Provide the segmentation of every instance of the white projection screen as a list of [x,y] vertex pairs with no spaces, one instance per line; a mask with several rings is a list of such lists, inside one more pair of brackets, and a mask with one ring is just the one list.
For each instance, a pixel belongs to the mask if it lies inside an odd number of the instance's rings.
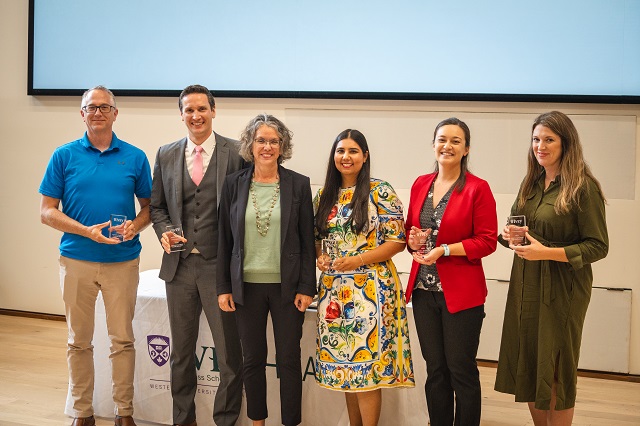
[[172,96],[187,85],[197,82],[211,88],[218,96],[294,98],[423,99],[618,103],[640,103],[640,0],[540,0],[534,1],[492,0],[481,2],[474,0],[321,1],[258,1],[252,0],[189,2],[173,0],[115,0],[108,2],[88,2],[80,0],[30,0],[29,95],[75,95],[99,81],[121,95]]

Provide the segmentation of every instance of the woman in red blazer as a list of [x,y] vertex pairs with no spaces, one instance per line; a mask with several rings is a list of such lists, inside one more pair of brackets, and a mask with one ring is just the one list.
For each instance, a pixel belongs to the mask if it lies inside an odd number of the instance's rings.
[[497,243],[497,225],[496,204],[487,182],[469,173],[467,167],[470,142],[470,132],[468,126],[457,118],[449,118],[439,123],[435,128],[433,144],[436,160],[435,173],[419,176],[412,187],[406,227],[409,231],[408,248],[414,258],[407,290],[407,300],[412,299],[414,317],[422,354],[427,364],[426,398],[431,426],[456,425],[472,426],[480,424],[481,402],[481,390],[476,360],[487,289],[481,259],[495,251]]

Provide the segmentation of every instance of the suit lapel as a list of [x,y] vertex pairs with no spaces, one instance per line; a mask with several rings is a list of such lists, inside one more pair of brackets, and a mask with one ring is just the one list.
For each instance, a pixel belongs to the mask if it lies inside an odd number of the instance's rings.
[[227,173],[228,162],[229,162],[230,149],[226,140],[216,133],[214,132],[215,137],[216,141],[216,148],[215,148],[217,164],[216,189],[217,191],[217,199],[218,207],[220,202],[221,196],[222,186]]
[[179,223],[182,223],[183,199],[183,180],[185,164],[185,154],[187,143],[187,138],[184,138],[176,144],[176,148],[173,152],[173,157],[170,166],[173,167],[174,179],[175,184],[173,188]]
[[417,196],[417,208],[413,211],[414,217],[412,218],[414,223],[417,227],[421,227],[420,224],[420,213],[428,194],[430,188],[433,181],[438,174],[434,174],[426,180],[424,186],[420,187]]
[[[446,235],[450,234],[446,231],[451,227],[448,225],[448,217],[453,217],[455,218],[459,217],[457,210],[459,204],[457,199],[464,196],[463,194],[454,189],[453,189],[451,193],[450,197],[442,216],[440,227],[444,229],[444,234]],[[470,218],[472,215],[472,211],[465,212]],[[445,222],[445,226],[441,225]],[[441,234],[439,231],[439,237]]]
[[244,247],[245,229],[245,216],[248,204],[249,192],[251,181],[253,174],[253,167],[249,168],[238,178],[238,190],[237,192],[238,196],[235,215],[238,219],[237,225],[239,232],[239,241],[241,242],[241,246]]
[[293,189],[292,177],[287,170],[280,166],[279,165],[280,183],[280,197],[281,219],[281,248],[284,246],[290,220],[290,216],[292,207]]

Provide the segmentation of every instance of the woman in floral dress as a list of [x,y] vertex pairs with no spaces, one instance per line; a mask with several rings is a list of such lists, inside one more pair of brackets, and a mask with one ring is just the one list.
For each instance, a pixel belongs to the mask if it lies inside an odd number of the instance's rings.
[[401,284],[391,257],[405,249],[405,234],[402,204],[391,186],[386,182],[370,177],[370,155],[364,134],[356,130],[347,129],[339,134],[332,146],[325,183],[314,199],[318,268],[323,272],[320,279],[318,297],[318,331],[316,365],[316,380],[322,387],[345,392],[350,425],[376,425],[379,419],[381,403],[381,387],[413,387],[415,383],[412,365],[405,305]]

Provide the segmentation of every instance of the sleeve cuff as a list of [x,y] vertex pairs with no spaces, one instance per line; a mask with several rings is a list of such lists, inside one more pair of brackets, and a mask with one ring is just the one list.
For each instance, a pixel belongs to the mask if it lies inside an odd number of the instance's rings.
[[584,265],[582,254],[578,246],[576,245],[564,247],[565,253],[569,263],[574,270],[580,270]]

